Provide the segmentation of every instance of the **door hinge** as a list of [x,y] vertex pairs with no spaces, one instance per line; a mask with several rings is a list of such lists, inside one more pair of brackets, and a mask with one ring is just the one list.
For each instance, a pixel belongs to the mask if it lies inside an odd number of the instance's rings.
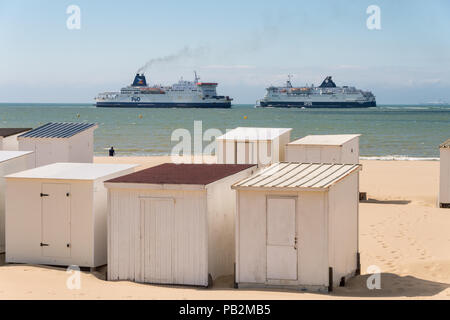
[[50,245],[48,244],[40,243],[40,246],[43,247],[47,247]]
[[47,194],[41,193],[40,196],[43,197],[49,197],[49,194]]

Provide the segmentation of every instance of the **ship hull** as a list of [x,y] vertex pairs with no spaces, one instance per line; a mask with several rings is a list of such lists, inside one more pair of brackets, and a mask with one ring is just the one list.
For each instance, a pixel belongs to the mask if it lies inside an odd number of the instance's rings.
[[260,101],[259,107],[266,107],[289,108],[364,108],[375,107],[377,106],[375,101],[361,102],[338,102],[334,101],[326,102],[320,101],[322,102],[302,102],[304,101],[299,102],[289,101],[290,102],[282,101]]
[[231,102],[211,103],[193,103],[195,102],[187,103],[183,103],[161,102],[97,102],[95,107],[112,108],[217,108],[221,109],[226,108],[231,108]]

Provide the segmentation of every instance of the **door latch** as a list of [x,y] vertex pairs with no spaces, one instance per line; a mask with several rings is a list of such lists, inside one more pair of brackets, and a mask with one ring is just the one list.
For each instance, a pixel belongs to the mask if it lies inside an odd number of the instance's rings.
[[49,194],[47,194],[41,193],[40,196],[43,197],[49,197]]
[[67,248],[70,248],[72,246],[69,244],[67,244]]
[[66,196],[69,197],[70,197],[70,193],[66,193]]
[[48,244],[40,243],[40,246],[43,247],[47,247],[50,245]]

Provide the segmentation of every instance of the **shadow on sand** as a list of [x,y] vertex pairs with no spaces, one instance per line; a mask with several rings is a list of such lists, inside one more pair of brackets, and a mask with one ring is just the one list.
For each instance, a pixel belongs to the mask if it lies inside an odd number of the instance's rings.
[[[331,297],[342,298],[391,298],[414,297],[432,297],[449,288],[450,284],[420,279],[412,276],[401,276],[390,273],[381,273],[381,289],[377,290],[369,290],[367,287],[367,281],[371,275],[366,275],[358,276],[348,280],[345,287],[336,287],[332,293],[321,293],[306,291],[298,291],[266,288],[266,289],[255,288],[241,289],[234,289],[233,276],[222,277],[214,281],[213,289],[209,289],[201,287],[191,287],[189,288],[200,290],[225,291],[233,291],[237,290],[242,292],[249,291],[279,292],[299,294],[300,300],[303,293],[316,293],[318,299]],[[106,268],[102,267],[90,273],[98,279],[104,281],[106,278]],[[46,269],[51,269],[57,271],[66,271],[66,267],[44,266],[31,266]],[[160,285],[140,284],[143,285],[185,289],[190,287],[174,285]],[[14,266],[18,264],[5,264],[5,255],[0,253],[0,267]]]
[[[332,293],[318,293],[318,297],[323,296],[335,297],[364,298],[390,298],[413,297],[429,297],[434,296],[447,289],[450,288],[450,284],[431,281],[416,278],[412,276],[401,276],[389,273],[381,273],[381,290],[369,290],[367,287],[367,280],[372,275],[364,275],[355,277],[349,280],[345,287],[336,287]],[[217,279],[212,290],[233,290],[233,283],[231,277]],[[276,289],[239,289],[239,291],[256,291],[279,292],[288,292],[295,293],[297,291]],[[303,291],[298,291],[298,294],[302,295]],[[314,292],[304,291],[304,293],[316,293]]]
[[411,201],[409,200],[381,200],[373,199],[369,198],[368,200],[364,200],[360,201],[360,203],[379,204],[384,204],[401,205],[406,205],[411,203]]
[[336,288],[332,296],[359,297],[367,298],[374,297],[386,298],[405,297],[428,297],[436,295],[445,290],[450,288],[450,284],[446,283],[442,283],[421,279],[411,276],[405,276],[403,277],[396,274],[388,273],[381,273],[381,289],[377,290],[369,290],[367,287],[367,280],[372,275],[363,275],[350,279],[345,287]]

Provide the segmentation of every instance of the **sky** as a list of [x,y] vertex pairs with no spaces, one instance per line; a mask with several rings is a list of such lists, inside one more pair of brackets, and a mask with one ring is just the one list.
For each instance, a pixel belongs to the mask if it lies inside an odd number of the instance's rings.
[[[450,102],[450,0],[413,1],[349,0],[290,1],[240,0],[215,1],[207,0],[176,1],[30,0],[0,0],[0,102],[44,102],[91,103],[98,92],[115,91],[131,83],[137,70],[151,60],[158,60],[145,71],[148,82],[169,85],[181,79],[193,79],[193,70],[197,71],[203,81],[219,81],[218,94],[232,96],[236,103],[253,103],[264,96],[266,86],[283,84],[292,73],[294,85],[318,84],[330,74],[338,85],[347,85],[373,91],[379,104],[416,104],[434,102]],[[367,9],[371,4],[380,7],[381,30],[370,30],[367,26]],[[67,21],[71,15],[66,12],[70,4],[80,7],[80,29],[67,29]]]

